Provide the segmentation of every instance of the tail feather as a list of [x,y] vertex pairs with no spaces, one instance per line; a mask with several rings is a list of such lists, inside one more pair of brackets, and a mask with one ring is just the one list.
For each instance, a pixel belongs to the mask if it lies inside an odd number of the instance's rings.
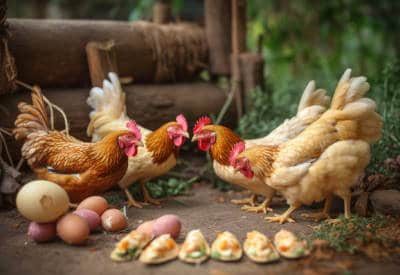
[[110,72],[108,76],[110,80],[103,80],[103,88],[95,87],[91,89],[90,94],[87,100],[87,104],[93,108],[89,115],[90,117],[90,121],[87,130],[87,135],[92,136],[96,140],[100,138],[103,134],[102,127],[109,123],[119,119],[126,120],[130,119],[126,116],[125,94],[122,89],[118,76],[114,73]]
[[330,101],[330,97],[326,95],[326,91],[322,89],[316,89],[315,80],[311,80],[307,85],[300,100],[297,113],[299,113],[306,108],[312,106],[316,106],[316,105],[324,107],[328,107],[329,101]]
[[339,127],[344,131],[348,131],[350,129],[344,125],[349,125],[347,121],[351,120],[357,122],[356,134],[356,138],[364,140],[370,143],[377,141],[380,137],[383,124],[381,116],[376,113],[376,103],[371,99],[363,97],[368,91],[370,87],[366,77],[363,76],[351,78],[351,70],[347,69],[340,80],[334,94],[331,105],[331,110],[339,110],[339,113],[332,113],[343,127]]
[[40,88],[35,86],[32,91],[32,105],[22,102],[18,104],[18,108],[20,112],[15,121],[15,127],[13,131],[13,135],[17,140],[21,140],[25,139],[32,133],[39,131],[48,131],[48,118],[47,113]]
[[362,76],[353,78],[350,78],[351,74],[351,70],[347,69],[341,78],[335,91],[332,101],[331,105],[331,109],[339,110],[344,108],[348,104],[356,101],[362,98],[370,88],[369,84],[366,77]]

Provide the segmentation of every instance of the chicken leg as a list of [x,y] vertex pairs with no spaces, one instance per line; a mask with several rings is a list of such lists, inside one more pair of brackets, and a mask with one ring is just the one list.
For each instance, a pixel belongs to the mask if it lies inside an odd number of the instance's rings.
[[145,203],[148,203],[156,205],[160,205],[160,201],[151,197],[147,188],[145,185],[146,182],[145,181],[141,181],[140,183]]
[[127,187],[123,188],[123,189],[128,199],[127,202],[128,207],[134,206],[135,207],[139,208],[143,208],[143,207],[140,203],[135,200]]
[[246,198],[240,199],[234,199],[230,201],[234,204],[239,204],[237,205],[244,204],[248,204],[247,206],[255,207],[256,197],[257,199],[256,194],[252,194],[251,196]]
[[270,211],[272,212],[272,209],[268,207],[271,200],[271,198],[266,198],[262,203],[257,206],[245,205],[241,208],[241,210],[249,212],[261,213],[261,212],[265,214]]
[[305,213],[301,216],[307,219],[311,219],[317,222],[318,222],[324,219],[331,219],[330,214],[329,214],[331,206],[332,200],[332,196],[330,195],[326,198],[323,210],[319,212],[315,213]]
[[281,224],[285,223],[287,221],[293,223],[296,221],[291,218],[290,217],[291,213],[301,206],[299,205],[295,204],[297,205],[290,205],[290,206],[287,211],[286,210],[283,214],[273,217],[266,217],[265,220],[267,220],[269,222],[278,222]]

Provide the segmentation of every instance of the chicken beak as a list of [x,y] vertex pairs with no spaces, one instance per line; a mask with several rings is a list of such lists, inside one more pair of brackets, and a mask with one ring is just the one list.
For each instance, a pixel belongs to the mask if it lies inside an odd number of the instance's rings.
[[182,136],[186,137],[188,140],[190,137],[190,136],[188,132],[186,131],[182,133]]
[[194,134],[191,140],[191,142],[193,142],[198,141],[199,137],[195,134],[195,136]]

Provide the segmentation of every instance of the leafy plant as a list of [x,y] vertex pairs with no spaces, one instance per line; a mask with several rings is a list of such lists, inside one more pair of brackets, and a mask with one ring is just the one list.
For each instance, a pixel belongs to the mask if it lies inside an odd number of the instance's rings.
[[321,225],[317,226],[312,235],[312,239],[319,239],[328,241],[330,247],[339,252],[357,253],[362,246],[371,243],[383,244],[387,239],[377,231],[386,225],[386,221],[385,216],[377,215],[367,218],[353,215],[348,220],[341,215],[338,223],[331,223],[328,221],[323,222]]
[[376,100],[379,114],[382,116],[384,121],[382,137],[379,142],[372,147],[372,159],[369,168],[370,172],[377,172],[385,174],[390,173],[390,170],[385,169],[383,164],[386,159],[390,157],[395,157],[400,155],[400,125],[399,121],[400,115],[400,61],[395,61],[397,62],[390,63],[386,66],[378,80],[372,86],[372,91],[370,95],[372,97]]

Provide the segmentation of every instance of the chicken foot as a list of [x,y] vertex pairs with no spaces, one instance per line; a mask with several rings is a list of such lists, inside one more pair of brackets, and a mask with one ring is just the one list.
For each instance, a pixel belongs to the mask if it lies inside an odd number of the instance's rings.
[[281,224],[285,223],[287,221],[293,223],[296,221],[291,218],[290,217],[291,213],[297,209],[300,205],[290,205],[290,207],[282,214],[277,216],[271,217],[266,217],[265,220],[267,220],[269,222],[278,222]]
[[251,196],[246,198],[240,199],[235,199],[231,200],[231,203],[241,205],[239,204],[244,204],[248,206],[254,207],[255,205],[256,200],[257,196],[256,194],[252,194]]
[[326,198],[323,210],[319,212],[315,213],[305,213],[300,216],[304,217],[304,218],[313,220],[316,222],[318,222],[325,219],[331,219],[330,214],[329,214],[331,206],[332,200],[332,196],[330,195]]
[[[351,215],[351,208],[350,210],[351,202],[351,194],[345,194],[347,195],[342,195],[341,198],[343,199],[344,203],[344,213],[345,219],[349,219]],[[329,219],[327,222],[330,224],[337,224],[341,222],[341,220],[337,218],[335,219]]]
[[143,208],[143,207],[140,203],[135,200],[127,187],[122,189],[124,190],[124,191],[128,199],[127,202],[128,207],[134,206],[135,207],[139,208]]
[[257,206],[245,205],[241,208],[241,210],[249,212],[261,213],[261,212],[265,214],[270,211],[272,212],[273,211],[272,209],[268,207],[271,200],[270,198],[266,198],[262,203]]
[[147,203],[156,205],[160,205],[160,201],[151,197],[147,188],[144,181],[143,181],[140,183],[144,199],[144,202]]

